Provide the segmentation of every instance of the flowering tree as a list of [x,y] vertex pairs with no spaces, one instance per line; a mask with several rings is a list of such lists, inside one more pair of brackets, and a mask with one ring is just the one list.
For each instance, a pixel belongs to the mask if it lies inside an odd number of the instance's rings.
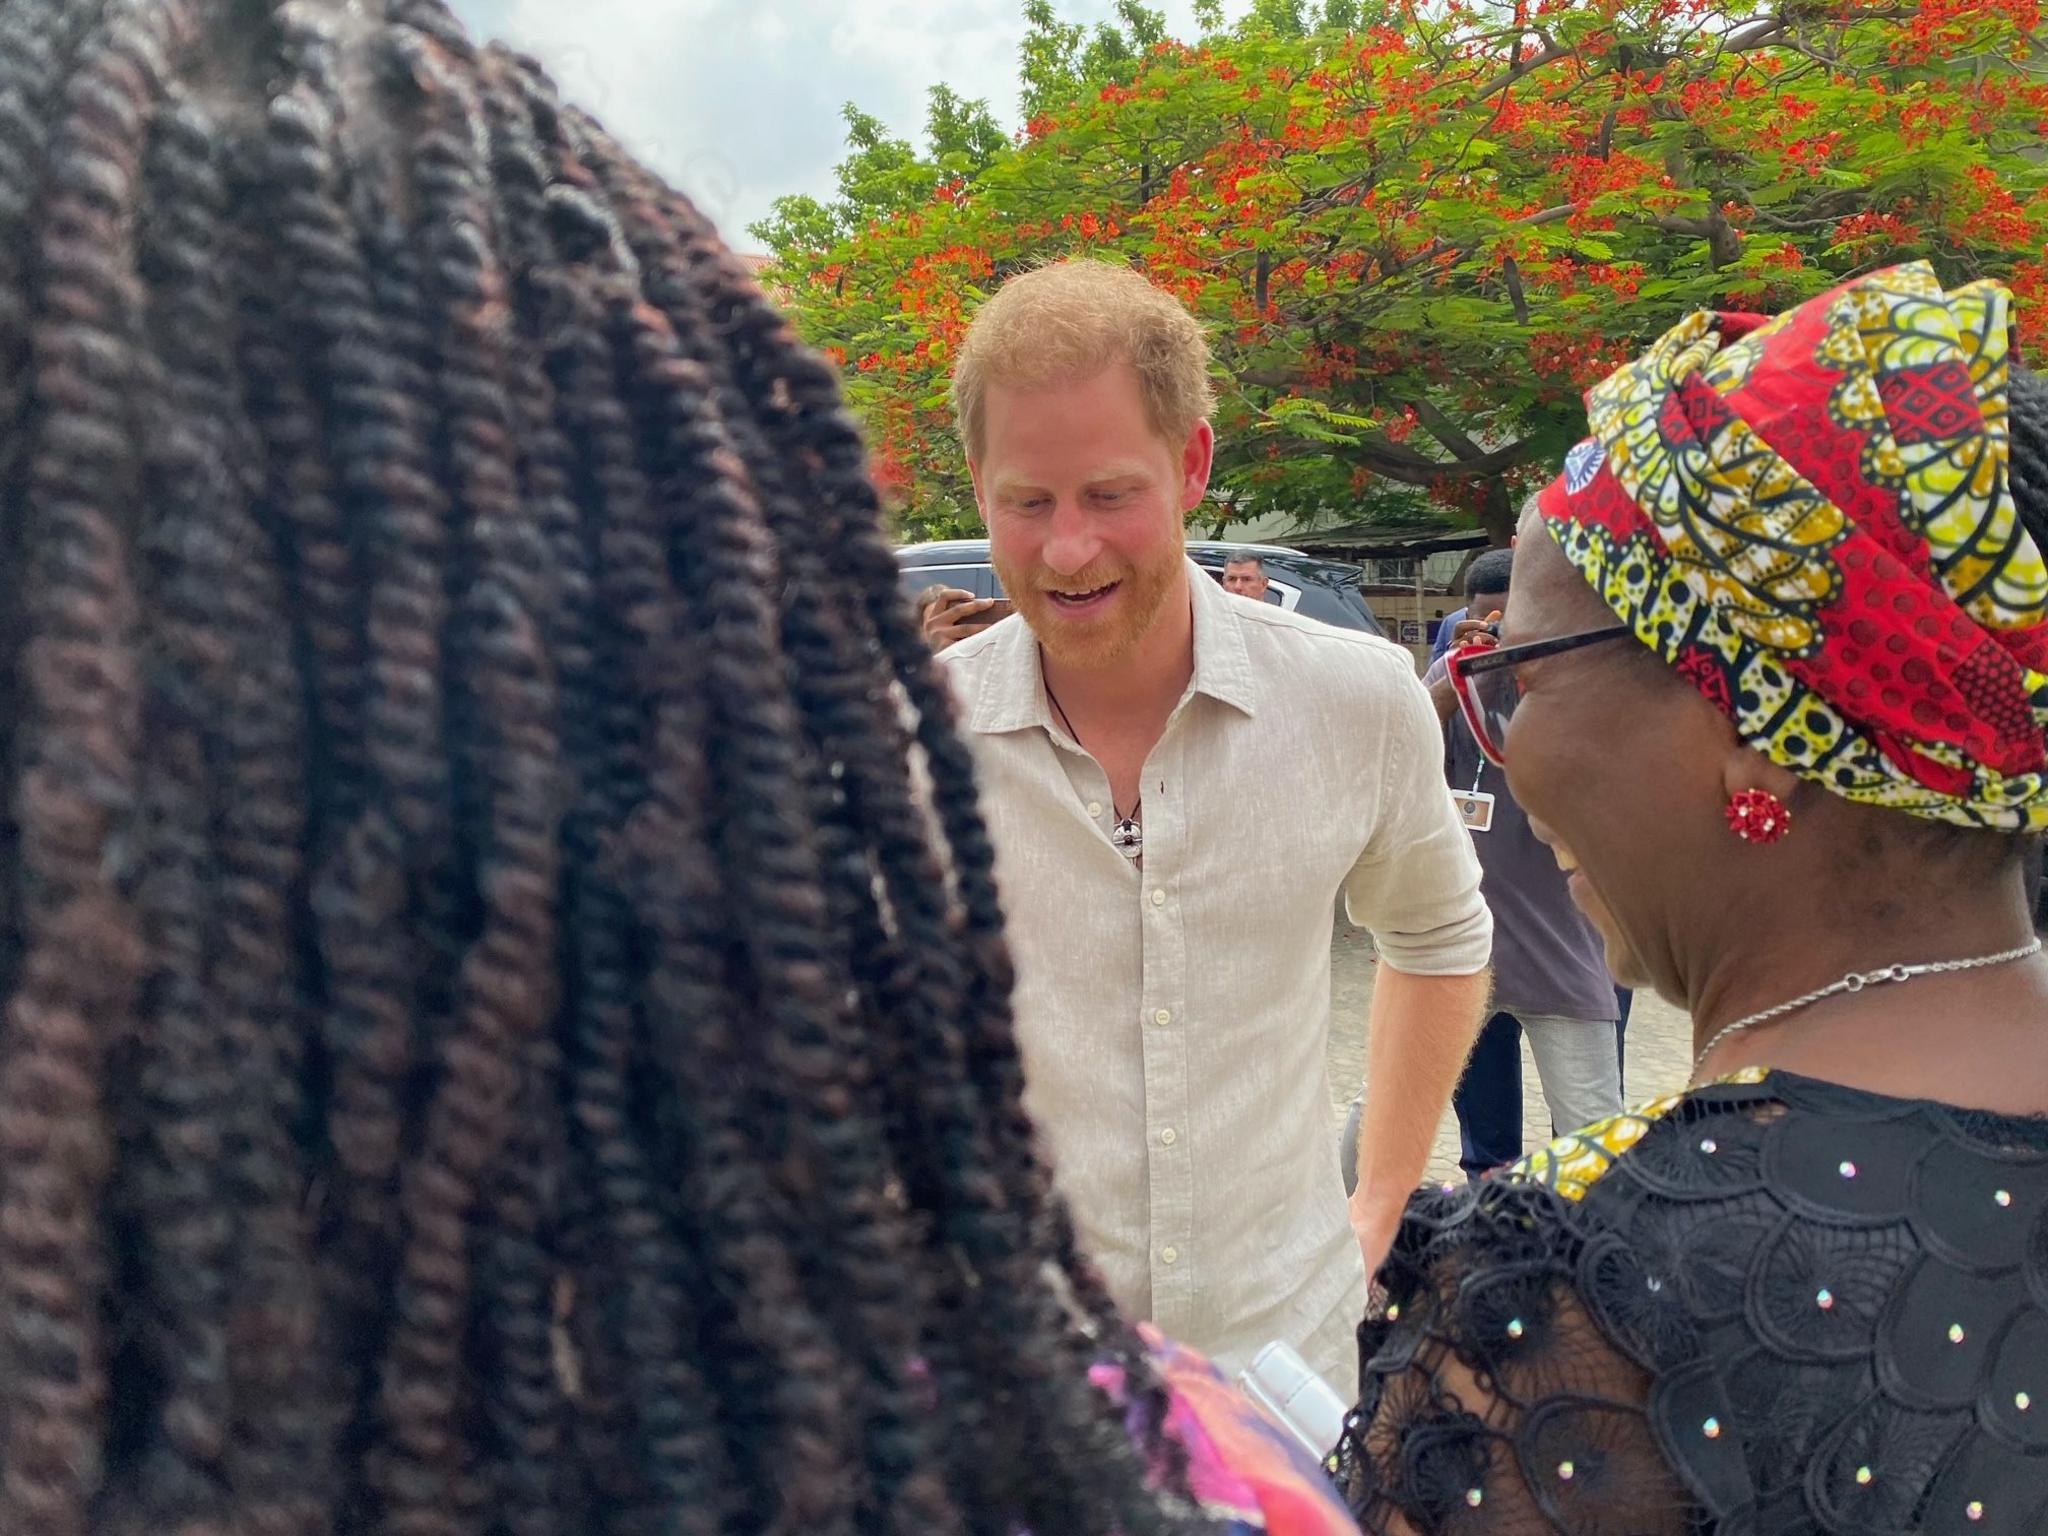
[[804,334],[841,361],[905,533],[928,536],[972,527],[971,493],[945,399],[950,362],[975,305],[1012,271],[1068,253],[1131,262],[1187,302],[1213,335],[1221,406],[1213,522],[1280,510],[1304,525],[1454,508],[1505,536],[1519,501],[1583,429],[1579,392],[1692,307],[1778,308],[1882,263],[1927,256],[1947,278],[2001,275],[2019,292],[2028,340],[2048,341],[2048,63],[2034,0],[1921,0],[1917,5],[1792,0],[1777,9],[1661,0],[1497,4],[1259,0],[1243,23],[1182,44],[1138,0],[1120,0],[1118,24],[1085,31],[1030,0],[1021,74],[1027,126],[1006,140],[984,107],[938,87],[922,150],[849,107],[850,150],[834,205],[787,198],[755,233],[771,244]]

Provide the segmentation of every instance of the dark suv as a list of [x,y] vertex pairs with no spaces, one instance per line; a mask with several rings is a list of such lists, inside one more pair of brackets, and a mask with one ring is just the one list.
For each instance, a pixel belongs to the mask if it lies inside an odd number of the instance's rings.
[[[1339,628],[1384,635],[1366,603],[1360,567],[1314,557],[1281,547],[1193,540],[1187,544],[1188,556],[1220,583],[1227,560],[1257,555],[1270,582],[1265,601]],[[990,564],[987,539],[926,543],[901,547],[897,550],[905,593],[914,598],[932,585],[947,585],[972,592],[979,597],[1006,596]]]

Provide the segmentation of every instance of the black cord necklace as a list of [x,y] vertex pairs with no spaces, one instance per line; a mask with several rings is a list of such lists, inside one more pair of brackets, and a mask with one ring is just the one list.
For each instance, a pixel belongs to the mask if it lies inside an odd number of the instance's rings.
[[[1116,807],[1112,796],[1112,809],[1117,818],[1110,835],[1111,844],[1127,858],[1135,862],[1142,858],[1143,830],[1139,818],[1142,807],[1142,790],[1127,816]],[[1085,747],[1067,714],[1050,685],[1046,683],[1045,692],[1062,725],[1076,744]]]

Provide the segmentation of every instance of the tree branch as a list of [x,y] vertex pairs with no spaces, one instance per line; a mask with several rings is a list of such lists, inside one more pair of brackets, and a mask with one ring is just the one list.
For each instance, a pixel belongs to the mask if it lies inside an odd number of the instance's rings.
[[1782,13],[1760,18],[1730,33],[1725,37],[1720,51],[1742,53],[1763,46],[1789,27],[1789,18]]
[[1380,477],[1427,489],[1451,481],[1486,480],[1530,461],[1535,455],[1535,447],[1528,439],[1484,455],[1479,459],[1444,462],[1405,452],[1389,441],[1368,439],[1354,457],[1366,468]]
[[[1398,264],[1387,269],[1387,277],[1397,275],[1447,252],[1467,253],[1479,242],[1475,240],[1459,244],[1439,241],[1423,248]],[[1574,205],[1566,204],[1553,207],[1509,221],[1500,228],[1520,228],[1544,226],[1567,219],[1576,211]]]
[[1485,101],[1502,91],[1509,89],[1524,78],[1551,64],[1572,56],[1578,52],[1576,47],[1559,47],[1552,42],[1539,54],[1513,64],[1509,69],[1486,86],[1473,98],[1474,104]]
[[1706,240],[1709,244],[1710,263],[1714,270],[1720,270],[1741,260],[1740,237],[1717,205],[1712,205],[1704,219],[1679,215],[1662,215],[1648,221],[1655,227],[1668,232]]
[[[1509,68],[1482,88],[1473,99],[1474,106],[1511,87],[1539,70],[1579,54],[1581,50],[1575,46],[1561,46],[1548,33],[1537,31],[1545,44],[1544,51],[1526,59],[1514,58]],[[1773,44],[1791,27],[1791,18],[1781,13],[1758,18],[1726,35],[1716,51],[1716,58],[1731,53],[1747,53]],[[1882,17],[1898,18],[1915,14],[1914,9],[1901,7],[1885,11],[1858,14],[1858,21]]]
[[1503,276],[1509,298],[1519,324],[1529,326],[1531,319],[1531,312],[1517,262],[1510,254],[1503,261]]
[[1486,451],[1445,414],[1435,403],[1424,396],[1411,403],[1421,423],[1437,441],[1461,461],[1470,462],[1486,458]]
[[[1535,445],[1527,439],[1474,457],[1445,460],[1431,458],[1379,434],[1362,434],[1355,445],[1341,446],[1303,439],[1290,440],[1280,448],[1282,458],[1337,457],[1391,481],[1426,489],[1447,483],[1490,479],[1535,458]],[[1458,429],[1446,421],[1448,429],[1457,434]]]

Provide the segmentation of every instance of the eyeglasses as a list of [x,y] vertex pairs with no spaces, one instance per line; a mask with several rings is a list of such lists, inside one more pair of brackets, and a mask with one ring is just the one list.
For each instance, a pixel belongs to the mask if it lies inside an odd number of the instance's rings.
[[1523,688],[1513,669],[1522,663],[1557,656],[1600,643],[1631,636],[1634,631],[1624,626],[1506,647],[1469,647],[1453,652],[1448,659],[1449,673],[1461,711],[1485,758],[1497,767],[1505,767],[1504,748],[1508,727]]

